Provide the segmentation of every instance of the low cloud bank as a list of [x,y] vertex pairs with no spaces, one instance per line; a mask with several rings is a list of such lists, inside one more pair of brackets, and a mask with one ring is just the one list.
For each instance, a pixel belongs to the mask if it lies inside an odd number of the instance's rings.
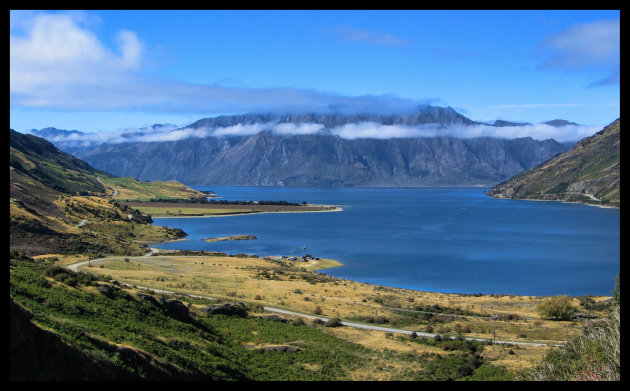
[[192,138],[239,136],[250,136],[265,131],[280,135],[301,135],[324,134],[335,135],[345,139],[377,139],[431,137],[442,136],[467,139],[481,137],[503,138],[508,139],[530,137],[540,140],[553,139],[559,142],[567,142],[576,141],[592,135],[604,127],[569,125],[558,127],[545,124],[497,127],[488,125],[458,126],[442,128],[437,124],[425,124],[417,126],[387,125],[371,122],[352,123],[328,129],[317,123],[288,123],[268,122],[266,123],[238,124],[226,127],[204,128],[194,128],[190,127],[178,128],[172,125],[156,128],[133,129],[107,133],[71,133],[50,138],[51,141],[70,143],[76,146],[86,146],[104,143],[115,144],[125,142],[154,142],[175,141]]

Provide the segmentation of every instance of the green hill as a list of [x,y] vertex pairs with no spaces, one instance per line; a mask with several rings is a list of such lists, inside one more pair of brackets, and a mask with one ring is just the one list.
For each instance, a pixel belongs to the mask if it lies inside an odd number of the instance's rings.
[[491,188],[487,193],[496,198],[543,200],[558,200],[620,207],[620,118],[612,123],[599,132],[578,142],[571,150],[560,154],[536,167],[520,174]]
[[141,255],[147,252],[144,242],[174,239],[185,236],[184,231],[151,225],[151,218],[134,209],[121,205],[112,196],[115,192],[110,184],[137,182],[138,194],[149,193],[156,197],[198,198],[203,194],[178,183],[166,182],[142,182],[124,178],[117,178],[105,172],[95,169],[85,162],[59,150],[46,140],[32,135],[26,135],[10,130],[10,247],[31,255],[48,254],[84,254],[92,256],[111,254]]
[[[266,315],[260,306],[239,303],[218,305],[213,301],[185,296],[163,296],[150,291],[128,288],[110,279],[80,272],[75,273],[44,259],[37,260],[12,251],[10,257],[10,380],[177,380],[222,381],[232,380],[285,381],[346,380],[378,379],[381,374],[390,373],[388,380],[510,380],[512,375],[506,370],[491,364],[479,354],[485,344],[463,341],[449,341],[440,354],[412,354],[391,352],[386,349],[374,349],[340,339],[326,332],[333,324],[312,322],[301,318],[290,320]],[[448,342],[422,341],[417,337],[418,346]]]
[[46,140],[35,136],[22,134],[10,129],[10,166],[30,178],[53,190],[63,193],[78,195],[105,195],[105,188],[96,178],[97,174],[108,178],[113,176],[102,171],[95,169],[85,162],[59,150]]

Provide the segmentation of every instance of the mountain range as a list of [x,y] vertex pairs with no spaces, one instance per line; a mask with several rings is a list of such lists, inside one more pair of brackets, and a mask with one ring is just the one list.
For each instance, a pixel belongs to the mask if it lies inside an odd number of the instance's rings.
[[[482,125],[500,129],[509,126],[525,126],[530,124],[500,121],[490,124],[473,121],[449,107],[422,106],[412,113],[396,114],[252,114],[221,116],[202,119],[182,128],[156,124],[147,129],[119,133],[109,139],[97,139],[86,133],[49,128],[31,132],[51,141],[59,148],[84,160],[94,167],[122,177],[134,177],[141,180],[174,180],[191,185],[211,185],[335,187],[350,186],[490,186],[531,168],[569,149],[572,144],[560,143],[553,139],[537,140],[530,137],[512,138],[483,137],[461,138],[452,135],[452,129]],[[563,126],[573,124],[565,120],[547,121],[547,126]],[[350,131],[355,132],[363,129],[373,132],[367,135],[348,137]],[[398,131],[398,137],[381,137],[379,132]]]

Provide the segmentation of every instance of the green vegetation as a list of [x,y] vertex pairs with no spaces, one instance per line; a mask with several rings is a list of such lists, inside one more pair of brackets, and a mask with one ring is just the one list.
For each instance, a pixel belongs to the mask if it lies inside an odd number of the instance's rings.
[[[458,296],[430,295],[385,287],[372,288],[309,271],[340,265],[332,260],[311,260],[307,263],[294,263],[271,257],[191,251],[172,252],[178,255],[216,256],[221,259],[180,259],[181,272],[170,267],[165,275],[160,257],[136,257],[149,251],[145,243],[185,237],[184,231],[150,225],[151,217],[131,203],[116,199],[169,200],[179,214],[207,196],[176,182],[144,182],[129,178],[114,178],[59,150],[41,139],[11,132],[10,175],[10,379],[19,380],[512,380],[515,374],[493,364],[480,353],[499,355],[496,348],[462,339],[461,334],[488,335],[489,323],[480,317],[479,302],[462,302]],[[554,378],[553,369],[572,359],[576,364],[569,369],[583,377],[597,372],[596,378],[614,379],[618,365],[618,337],[608,342],[572,342],[566,350],[549,356],[533,378]],[[378,335],[388,346],[353,343],[340,319],[354,318],[364,322],[400,326],[435,328],[442,335],[456,334],[457,338],[396,338]],[[141,286],[147,278],[161,288],[237,300],[232,278],[239,274],[239,299],[249,302],[248,315],[208,315],[208,299],[162,295],[130,288],[113,279]],[[540,336],[542,320],[530,324],[518,315],[507,313],[517,308],[497,297],[480,297],[481,303],[488,300],[493,308],[504,308],[502,333],[551,340],[550,335]],[[330,321],[307,321],[299,317],[290,321],[266,319],[262,306],[269,304],[330,317]],[[78,254],[83,261],[113,254],[120,257],[78,273],[59,266],[73,261],[58,260],[54,255]],[[246,211],[300,211],[333,209],[328,207],[261,201],[248,204]],[[575,312],[575,308],[559,299],[540,306],[545,317],[568,320]],[[580,297],[580,306],[594,316],[608,308],[607,302]],[[587,338],[601,334],[614,335],[614,326],[595,322]],[[552,327],[556,339],[565,339],[572,326]],[[233,213],[237,210],[227,203],[213,206]],[[475,322],[456,319],[455,315],[478,317]],[[13,249],[44,256],[37,260]],[[613,293],[619,303],[619,275]],[[391,344],[405,345],[405,350],[389,350]],[[344,300],[362,298],[362,303]],[[142,203],[143,208],[159,204]]]
[[93,168],[81,160],[60,151],[47,141],[41,138],[30,135],[25,135],[10,129],[10,167],[21,172],[36,181],[55,191],[76,195],[105,194],[105,188],[96,180],[96,175],[111,176],[108,174]]
[[[116,178],[92,167],[88,164],[55,148],[52,144],[38,137],[23,134],[10,130],[10,246],[33,255],[52,253],[57,254],[87,254],[93,256],[109,254],[141,255],[147,252],[145,242],[177,239],[186,235],[183,231],[151,225],[151,217],[110,198],[114,193],[141,196],[149,194],[153,197],[206,197],[204,193],[195,191],[177,182],[141,182],[131,178]],[[112,184],[128,190],[112,190]]]
[[194,190],[176,181],[140,181],[134,178],[124,177],[115,177],[110,176],[100,178],[104,184],[118,191],[116,199],[120,201],[148,201],[154,199],[167,200],[171,202],[178,200],[188,200],[188,202],[201,200],[205,200],[208,196],[203,192]]
[[[142,292],[113,285],[108,277],[99,278],[83,273],[75,273],[56,266],[50,260],[35,260],[13,250],[10,255],[10,294],[12,311],[29,314],[18,326],[12,325],[10,379],[15,380],[55,380],[82,379],[157,380],[344,380],[370,379],[373,374],[383,375],[383,368],[388,368],[387,380],[456,380],[496,378],[496,373],[506,374],[469,350],[445,357],[424,354],[414,355],[374,350],[336,338],[323,331],[339,325],[337,318],[324,324],[300,322],[276,322],[254,315],[261,308],[251,308],[249,316],[206,315],[198,309],[204,307],[202,299],[189,300],[185,297],[154,296],[147,291]],[[38,354],[36,349],[29,350],[24,346],[40,346],[40,339],[51,334],[56,335],[57,343],[73,352],[69,357],[46,363],[45,350]],[[75,367],[70,357],[83,357],[83,366]],[[292,350],[264,349],[269,346],[290,346]],[[29,327],[39,331],[29,333]]]
[[549,353],[537,367],[524,375],[524,380],[565,381],[596,380],[603,380],[616,381],[620,380],[620,310],[618,305],[612,309],[608,318],[599,321],[589,322],[583,327],[581,335],[573,338],[563,347]]
[[618,119],[599,132],[578,142],[571,150],[556,156],[538,166],[513,177],[495,186],[488,191],[489,195],[502,198],[547,200],[559,200],[605,206],[620,207],[620,119]]
[[619,305],[620,303],[620,274],[618,274],[615,281],[615,286],[611,293],[612,293],[614,299]]
[[538,305],[538,311],[541,317],[552,318],[556,320],[568,320],[572,319],[578,309],[572,304],[571,298],[563,295],[559,295],[548,299]]

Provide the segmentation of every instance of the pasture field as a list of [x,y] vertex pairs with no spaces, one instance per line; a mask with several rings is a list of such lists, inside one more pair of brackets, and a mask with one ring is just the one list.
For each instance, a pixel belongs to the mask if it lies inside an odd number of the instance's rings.
[[[560,344],[579,332],[580,321],[553,321],[539,317],[536,307],[545,297],[501,295],[468,295],[418,291],[367,284],[329,276],[315,270],[340,265],[333,260],[325,260],[302,262],[288,261],[278,256],[261,258],[249,255],[184,256],[160,254],[156,256],[117,258],[108,259],[80,269],[98,275],[107,275],[118,281],[140,287],[215,298],[220,301],[236,300],[251,305],[268,306],[318,316],[371,325],[451,336],[493,339],[520,342]],[[437,349],[434,345],[414,341],[405,336],[377,331],[358,330],[341,327],[330,328],[328,332],[340,338],[369,347],[377,346],[399,352],[431,353]],[[484,351],[484,356],[497,364],[513,370],[530,368],[554,347],[497,344],[489,346]],[[573,298],[575,306],[580,306],[580,299]],[[607,299],[599,296],[595,301]],[[498,315],[495,322],[491,316]]]

